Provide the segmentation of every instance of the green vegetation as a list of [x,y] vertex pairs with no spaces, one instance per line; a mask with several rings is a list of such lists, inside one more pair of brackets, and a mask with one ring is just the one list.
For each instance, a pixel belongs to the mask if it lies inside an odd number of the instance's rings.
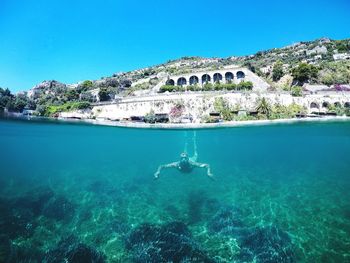
[[299,97],[303,95],[303,91],[302,87],[298,86],[294,86],[291,88],[291,92],[292,96]]
[[30,100],[25,94],[21,94],[13,95],[10,91],[9,89],[4,89],[0,88],[0,112],[3,112],[5,108],[9,111],[12,112],[21,112],[26,108],[31,109],[35,109],[36,105],[35,105],[34,101]]
[[56,106],[57,105],[51,105],[45,106],[39,109],[38,110],[41,116],[51,117],[60,112],[65,112],[69,111],[78,110],[87,109],[91,107],[91,104],[88,102],[68,102],[64,104]]
[[300,63],[298,66],[292,69],[292,75],[297,84],[300,85],[304,84],[305,82],[314,81],[318,76],[318,68],[315,66],[310,64],[304,63]]
[[14,97],[14,95],[12,95],[9,89],[4,89],[0,88],[0,111],[2,111],[6,108],[10,107],[10,105],[12,105]]
[[178,87],[179,86],[169,85],[163,85],[162,87],[161,85],[159,92],[162,93],[169,91],[167,92],[173,92],[177,91]]
[[233,115],[232,110],[227,100],[221,97],[217,97],[219,98],[215,98],[214,104],[214,108],[216,112],[220,113],[221,117],[226,121],[230,121],[233,119]]
[[156,117],[153,109],[151,109],[151,111],[145,115],[144,120],[144,122],[149,123],[155,123],[157,119]]
[[99,98],[101,102],[110,100],[110,96],[107,88],[106,87],[102,87],[102,89],[101,87],[98,93]]
[[320,70],[321,68],[319,75],[320,83],[327,85],[341,84],[350,83],[350,61],[336,61],[334,62],[325,62],[320,64]]
[[265,115],[268,119],[271,113],[272,109],[272,108],[270,104],[266,99],[265,97],[257,99],[257,103],[256,110],[259,114],[264,115]]
[[253,86],[253,83],[249,81],[243,81],[237,84],[231,83],[222,84],[218,82],[213,85],[212,83],[206,83],[202,86],[198,85],[198,84],[186,86],[187,87],[168,85],[164,85],[160,88],[159,93],[170,92],[179,92],[187,90],[192,91],[219,91],[228,90],[226,91],[235,90],[252,90]]
[[342,40],[337,40],[339,41],[335,41],[335,47],[338,51],[340,53],[344,53],[350,51],[350,43],[348,42],[346,42]]
[[336,113],[337,116],[344,116],[342,115],[350,116],[350,108],[348,107],[343,107],[342,105],[338,104],[329,104],[327,107],[327,108],[329,112],[333,112]]
[[82,87],[88,89],[88,88],[92,88],[93,86],[93,82],[89,80],[85,80],[81,85]]
[[283,76],[284,75],[283,64],[281,61],[277,61],[274,65],[273,67],[272,74],[272,78],[275,82],[276,81],[280,80]]
[[276,104],[271,107],[271,111],[270,114],[269,119],[276,119],[293,118],[298,114],[302,113],[306,113],[306,109],[303,107],[297,104],[294,103],[287,106],[282,105],[280,104]]

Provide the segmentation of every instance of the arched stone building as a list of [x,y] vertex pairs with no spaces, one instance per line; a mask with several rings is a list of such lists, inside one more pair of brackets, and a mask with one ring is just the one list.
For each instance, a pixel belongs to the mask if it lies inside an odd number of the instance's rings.
[[176,85],[180,86],[197,85],[203,85],[207,83],[211,83],[213,84],[218,82],[223,83],[238,83],[242,81],[251,81],[253,84],[255,90],[265,90],[270,86],[265,81],[252,72],[245,68],[235,67],[231,67],[233,68],[228,68],[210,71],[206,71],[196,72],[173,76],[169,75],[166,80],[162,82],[159,86],[166,84],[167,85]]

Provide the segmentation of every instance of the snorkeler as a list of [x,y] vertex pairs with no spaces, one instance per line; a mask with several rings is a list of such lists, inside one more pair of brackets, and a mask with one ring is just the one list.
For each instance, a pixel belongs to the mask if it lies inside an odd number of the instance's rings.
[[185,150],[180,156],[180,161],[167,164],[159,166],[155,174],[154,175],[155,179],[158,179],[163,168],[174,168],[178,170],[183,173],[190,173],[195,168],[205,168],[207,171],[207,176],[212,179],[214,179],[213,174],[212,174],[210,169],[210,165],[205,163],[201,163],[197,162],[197,158],[198,156],[197,151],[197,147],[195,137],[196,134],[194,132],[194,139],[193,137],[194,147],[194,153],[193,157],[189,157],[187,153],[187,142],[185,146]]

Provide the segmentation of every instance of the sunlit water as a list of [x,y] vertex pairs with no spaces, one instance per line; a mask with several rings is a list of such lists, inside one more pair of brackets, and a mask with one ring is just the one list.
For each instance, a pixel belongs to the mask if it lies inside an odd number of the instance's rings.
[[[73,124],[1,120],[0,125],[0,210],[0,262],[14,262],[26,259],[35,262],[54,262],[52,253],[58,258],[65,253],[71,255],[70,262],[79,262],[79,255],[66,251],[65,241],[69,236],[69,242],[82,244],[84,253],[93,251],[98,262],[229,262],[350,262],[350,122],[292,124],[192,131],[176,130],[133,129]],[[163,170],[159,180],[154,180],[153,176],[159,165],[177,161],[187,142],[188,151],[191,155],[194,140],[198,148],[198,162],[210,164],[215,181],[208,179],[205,169],[195,168],[192,173],[184,174],[175,169]],[[168,231],[166,227],[177,222],[176,230]],[[144,223],[150,223],[146,232]],[[171,254],[171,245],[176,248]],[[157,243],[153,238],[162,240]]]

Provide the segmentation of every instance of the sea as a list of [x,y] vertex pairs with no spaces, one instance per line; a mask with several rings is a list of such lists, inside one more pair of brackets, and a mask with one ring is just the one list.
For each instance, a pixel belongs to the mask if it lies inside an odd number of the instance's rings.
[[[350,121],[312,122],[210,129],[178,130],[124,128],[58,121],[0,119],[0,262],[350,262]],[[184,171],[178,167],[181,153],[186,153],[191,169]],[[159,179],[154,177],[160,167]]]

